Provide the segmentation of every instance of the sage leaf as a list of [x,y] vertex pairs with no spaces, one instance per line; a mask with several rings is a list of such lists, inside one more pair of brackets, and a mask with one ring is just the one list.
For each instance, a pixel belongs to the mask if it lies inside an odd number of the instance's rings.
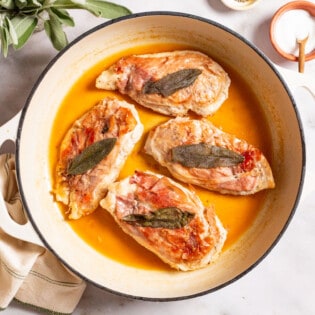
[[99,0],[86,0],[84,1],[76,1],[79,7],[83,8],[89,11],[96,16],[110,19],[115,18],[122,16],[127,15],[131,13],[131,11],[125,7],[111,2]]
[[168,207],[164,208],[161,208],[155,211],[144,214],[131,214],[123,217],[122,220],[127,223],[131,225],[139,226],[144,227],[158,228],[177,229],[184,227],[186,225],[194,218],[195,214],[190,212],[184,211],[176,207]]
[[244,161],[244,156],[226,148],[221,147],[212,145],[205,143],[199,143],[197,144],[187,145],[183,145],[175,147],[171,149],[171,158],[173,162],[179,163],[186,167],[191,168],[203,168],[205,169],[219,167],[227,167],[234,166]]
[[8,17],[5,17],[5,21],[7,28],[8,34],[10,39],[10,43],[13,43],[11,44],[16,45],[18,42],[18,37],[14,27],[11,21]]
[[68,43],[68,41],[65,32],[63,31],[62,24],[56,15],[52,10],[48,10],[49,18],[49,19],[44,22],[44,26],[46,33],[50,39],[55,49],[60,50],[64,48]]
[[66,10],[62,9],[53,8],[52,6],[51,10],[55,15],[57,17],[61,24],[73,27],[75,24],[73,19]]
[[27,14],[31,14],[38,11],[38,9],[42,7],[42,3],[36,0],[15,0],[15,3],[17,7],[21,10],[23,10],[23,12]]
[[28,0],[27,3],[28,1],[28,6],[33,6],[39,8],[42,6],[42,1],[32,0]]
[[15,16],[11,21],[17,35],[18,40],[16,44],[14,46],[15,49],[19,49],[22,48],[34,31],[38,22],[37,18],[28,16]]
[[7,28],[4,28],[0,27],[0,33],[1,49],[3,56],[6,57],[8,53],[9,43],[9,34]]
[[28,5],[27,0],[15,0],[15,3],[17,7],[21,10],[23,9]]
[[201,70],[197,69],[183,69],[167,75],[159,80],[155,81],[148,80],[144,85],[142,91],[143,94],[160,94],[164,97],[168,97],[180,89],[185,88],[193,84],[197,78],[202,72]]
[[108,138],[95,142],[87,147],[78,155],[73,159],[68,168],[67,173],[70,175],[76,175],[83,174],[90,169],[94,167],[106,157],[112,150],[118,138]]
[[10,10],[14,9],[15,5],[13,0],[1,0],[0,3],[0,7],[6,8],[6,9]]

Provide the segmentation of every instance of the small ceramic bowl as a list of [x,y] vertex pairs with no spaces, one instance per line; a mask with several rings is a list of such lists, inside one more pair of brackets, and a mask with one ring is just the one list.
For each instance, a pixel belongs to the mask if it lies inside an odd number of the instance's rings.
[[[308,12],[311,16],[315,17],[315,4],[311,2],[307,1],[293,1],[286,4],[278,9],[272,18],[270,26],[270,39],[273,46],[278,53],[283,57],[289,60],[294,61],[298,61],[298,56],[287,52],[282,49],[278,43],[276,39],[276,31],[277,23],[282,15],[289,11],[294,10],[304,10]],[[315,49],[305,55],[305,61],[311,60],[315,58]]]
[[260,0],[221,0],[222,3],[226,6],[234,10],[246,10],[251,8],[257,4]]

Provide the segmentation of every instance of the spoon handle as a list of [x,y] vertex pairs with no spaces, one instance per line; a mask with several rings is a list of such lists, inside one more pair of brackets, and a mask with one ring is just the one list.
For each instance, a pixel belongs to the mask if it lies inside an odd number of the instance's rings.
[[298,40],[299,53],[298,60],[298,68],[300,73],[304,73],[305,59],[305,48],[308,37],[306,37],[306,38],[302,40]]

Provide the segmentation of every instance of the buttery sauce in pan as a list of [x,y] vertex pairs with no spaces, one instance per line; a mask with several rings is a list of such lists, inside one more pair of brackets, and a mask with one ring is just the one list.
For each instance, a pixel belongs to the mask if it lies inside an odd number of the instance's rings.
[[[136,104],[132,100],[117,93],[95,89],[95,79],[102,71],[122,56],[132,54],[154,53],[161,51],[169,51],[177,49],[190,49],[177,45],[167,44],[162,46],[137,47],[124,51],[101,62],[82,75],[69,92],[62,103],[55,119],[51,137],[50,150],[50,167],[52,182],[54,182],[54,175],[58,154],[58,149],[63,138],[73,122],[106,96],[112,96],[122,98],[131,103],[135,104],[145,129],[143,136],[128,159],[120,175],[120,179],[132,174],[135,169],[148,170],[169,175],[167,170],[159,166],[152,158],[145,154],[142,150],[148,131],[153,127],[169,119],[170,117],[155,113]],[[96,250],[110,258],[127,265],[147,269],[159,269],[169,270],[170,268],[157,257],[134,241],[131,237],[125,234],[106,211],[100,208],[92,214],[77,220],[65,220],[80,237]],[[231,69],[222,64],[232,80],[228,98],[217,112],[209,119],[217,126],[222,128],[226,132],[234,134],[261,149],[268,159],[270,146],[270,138],[266,123],[253,93],[243,80]],[[213,193],[201,188],[190,186],[199,196],[205,205],[214,204],[217,214],[228,232],[228,236],[223,250],[232,245],[253,222],[260,209],[267,192],[263,191],[251,196],[230,196]],[[59,204],[61,210],[64,214],[66,210],[63,205]]]

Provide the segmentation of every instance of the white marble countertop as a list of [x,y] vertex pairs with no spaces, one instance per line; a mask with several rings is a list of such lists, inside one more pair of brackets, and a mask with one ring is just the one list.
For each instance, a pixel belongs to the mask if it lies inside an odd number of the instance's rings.
[[[188,300],[172,302],[147,302],[120,297],[101,290],[91,285],[88,286],[74,314],[126,314],[130,315],[155,314],[191,314],[242,315],[246,314],[259,315],[271,314],[278,315],[308,315],[315,314],[315,205],[315,190],[301,201],[291,223],[279,243],[261,263],[249,273],[230,285],[213,293]],[[274,50],[269,40],[269,28],[271,17],[278,8],[289,1],[279,0],[262,0],[253,8],[247,11],[234,11],[227,8],[218,0],[163,0],[157,1],[135,0],[121,0],[115,1],[130,8],[134,13],[148,11],[175,11],[193,14],[221,23],[239,33],[252,42],[274,63],[286,68],[296,70],[297,64],[283,59]],[[10,51],[9,58],[0,57],[1,96],[0,101],[0,126],[4,123],[22,108],[31,89],[41,72],[56,53],[43,32],[35,34],[23,49],[17,52]],[[315,148],[315,101],[307,91],[298,89],[292,92],[296,98],[300,110],[305,131],[307,148]],[[70,41],[89,29],[103,22],[86,12],[70,11],[76,22],[76,27],[66,29]],[[25,308],[14,302],[1,314],[8,315],[34,314],[34,310]],[[315,77],[315,60],[306,63],[305,73]],[[315,175],[315,162],[311,162],[308,171]]]

